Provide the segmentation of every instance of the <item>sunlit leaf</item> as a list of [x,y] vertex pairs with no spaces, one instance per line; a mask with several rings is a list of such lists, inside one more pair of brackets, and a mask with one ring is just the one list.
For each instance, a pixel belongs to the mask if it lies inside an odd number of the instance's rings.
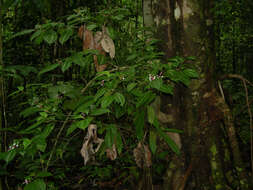
[[147,106],[148,123],[149,122],[151,124],[153,124],[155,119],[155,114],[154,110],[152,106]]

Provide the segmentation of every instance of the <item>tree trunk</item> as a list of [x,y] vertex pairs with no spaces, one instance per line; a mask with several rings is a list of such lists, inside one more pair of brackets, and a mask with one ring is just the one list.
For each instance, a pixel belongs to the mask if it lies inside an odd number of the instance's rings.
[[178,55],[182,57],[195,56],[196,60],[194,63],[199,72],[199,78],[192,81],[188,89],[180,84],[175,90],[172,102],[173,116],[174,120],[173,124],[173,128],[179,128],[185,132],[181,136],[182,145],[181,155],[173,158],[164,177],[164,189],[182,190],[185,189],[243,189],[243,190],[250,189],[248,178],[241,156],[234,128],[232,115],[224,100],[219,94],[216,89],[215,76],[215,42],[213,29],[214,21],[212,15],[212,10],[214,6],[214,1],[204,0],[156,0],[153,6],[154,8],[153,12],[158,32],[164,42],[161,46],[167,58]]

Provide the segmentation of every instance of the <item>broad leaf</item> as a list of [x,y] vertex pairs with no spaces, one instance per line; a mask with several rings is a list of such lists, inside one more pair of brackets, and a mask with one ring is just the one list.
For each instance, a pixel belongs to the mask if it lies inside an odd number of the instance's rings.
[[60,66],[60,64],[56,63],[54,64],[52,64],[47,66],[38,73],[38,77],[39,76],[43,74],[53,70]]
[[24,190],[46,190],[46,185],[44,181],[45,180],[40,179],[36,179],[36,180],[29,183],[24,187]]
[[174,152],[178,155],[180,154],[180,152],[179,148],[175,142],[165,133],[164,133],[160,127],[159,128],[159,124],[157,120],[155,120],[154,125],[158,133]]
[[114,94],[114,100],[122,106],[125,104],[125,98],[121,93],[117,92]]
[[102,98],[101,105],[102,108],[107,108],[109,105],[110,107],[110,105],[113,101],[114,100],[114,96],[110,95],[106,96],[105,96]]
[[50,30],[46,32],[43,36],[44,41],[45,41],[49,44],[50,44],[54,43],[57,39],[57,34],[54,30]]
[[133,88],[134,90],[134,87],[138,84],[136,83],[130,83],[127,87],[127,91],[130,92]]
[[60,43],[63,44],[70,38],[73,33],[73,29],[72,28],[68,28],[66,29],[62,32],[60,37],[59,40]]
[[198,71],[196,71],[192,69],[186,69],[182,71],[184,72],[183,73],[189,77],[190,78],[198,78],[199,76],[197,72]]
[[100,109],[96,109],[91,112],[90,115],[95,116],[104,115],[102,114],[108,113],[111,111],[109,109],[101,108]]
[[147,106],[148,123],[149,122],[151,124],[153,124],[155,119],[155,112],[152,106]]
[[136,129],[136,135],[139,141],[140,140],[143,138],[144,132],[144,128],[145,114],[144,110],[138,110],[135,114],[134,124]]
[[155,132],[151,130],[149,133],[149,142],[150,148],[153,154],[155,154],[157,146],[156,141],[157,137],[157,133],[155,133]]

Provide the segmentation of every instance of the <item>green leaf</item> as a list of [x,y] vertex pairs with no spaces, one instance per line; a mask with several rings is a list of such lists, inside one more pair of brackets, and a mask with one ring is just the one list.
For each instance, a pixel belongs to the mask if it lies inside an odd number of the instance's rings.
[[39,135],[35,137],[34,136],[33,140],[36,144],[36,148],[42,152],[45,152],[46,146],[47,146],[46,139]]
[[87,29],[92,31],[92,30],[96,28],[98,26],[95,24],[91,24],[87,26]]
[[26,138],[23,139],[23,144],[25,150],[29,145],[30,145],[32,141],[30,139]]
[[142,95],[136,105],[137,109],[138,108],[141,106],[149,103],[156,97],[155,94],[154,94],[151,92],[146,92],[143,96]]
[[46,32],[43,36],[44,41],[48,43],[49,44],[50,44],[54,43],[57,39],[57,34],[54,30],[50,30]]
[[110,127],[108,127],[106,131],[105,140],[105,144],[107,148],[111,148],[113,144],[113,140],[112,131]]
[[80,113],[81,112],[87,114],[88,114],[89,110],[89,108],[93,103],[94,105],[94,100],[92,99],[88,101],[83,103],[84,104],[79,105],[76,111],[74,112],[76,113]]
[[46,126],[41,134],[41,135],[43,138],[47,138],[50,134],[54,128],[55,127],[54,124],[50,124]]
[[102,114],[108,113],[111,111],[109,109],[101,108],[100,109],[96,109],[91,112],[90,115],[95,116],[104,115]]
[[43,74],[53,70],[60,66],[60,64],[56,63],[54,64],[52,64],[47,66],[38,73],[38,77],[39,76]]
[[121,93],[117,92],[114,94],[114,100],[122,106],[123,106],[125,102],[125,98]]
[[60,38],[59,37],[59,41],[62,45],[72,36],[73,32],[73,29],[72,28],[68,28],[62,32]]
[[26,110],[21,111],[19,115],[24,117],[25,118],[39,112],[40,110],[41,112],[41,109],[36,107],[29,107],[25,109]]
[[116,138],[116,145],[119,156],[121,153],[123,148],[123,144],[121,136],[122,135],[118,132],[117,131]]
[[155,114],[154,110],[152,106],[147,106],[148,123],[149,122],[151,124],[153,124],[155,119]]
[[63,62],[62,66],[61,67],[62,72],[64,72],[70,68],[72,64],[72,62],[67,60],[66,58]]
[[67,136],[73,132],[74,130],[78,128],[78,125],[79,121],[72,123],[70,127],[67,129],[67,133],[66,134]]
[[42,34],[42,30],[36,30],[38,31],[34,32],[30,39],[32,41],[36,38]]
[[199,76],[197,72],[198,71],[196,71],[192,69],[186,69],[182,71],[184,72],[183,73],[189,77],[190,78],[198,78]]
[[163,132],[159,126],[159,124],[157,120],[155,120],[154,125],[158,133],[174,152],[178,155],[180,154],[180,151],[177,145],[167,134]]
[[110,95],[109,95],[107,96],[106,96],[102,98],[101,107],[103,108],[107,108],[109,105],[110,107],[110,105],[113,101],[114,100],[114,96]]
[[78,123],[78,128],[85,130],[89,125],[93,119],[93,117],[87,117],[87,118],[83,120]]
[[75,65],[76,64],[80,66],[83,66],[84,61],[83,54],[82,52],[78,52],[80,53],[75,53],[72,57],[72,59]]
[[44,171],[40,171],[42,172],[37,173],[36,177],[41,178],[48,177],[52,176],[52,173]]
[[129,85],[128,83],[127,90],[129,92],[138,84],[136,83],[130,83]]
[[44,181],[45,180],[40,179],[36,179],[36,180],[29,183],[24,187],[24,190],[46,190],[46,185]]
[[157,134],[156,132],[155,134],[155,132],[151,130],[149,133],[149,142],[150,148],[153,154],[155,154],[157,146],[156,144]]
[[68,136],[70,134],[76,129],[78,128],[83,129],[83,130],[87,128],[90,123],[93,119],[92,117],[87,117],[86,119],[79,121],[75,122],[68,128],[67,133],[66,135]]
[[159,90],[164,93],[173,95],[173,87],[169,85],[162,84],[162,85]]
[[11,150],[7,152],[0,152],[0,160],[5,160],[5,161],[7,164],[12,161],[15,157],[16,153],[16,150],[14,149],[12,150]]
[[103,89],[98,90],[94,98],[95,103],[99,98],[105,94],[107,90],[105,88],[101,88]]
[[142,139],[144,134],[144,130],[143,130],[144,128],[145,114],[144,110],[138,110],[135,115],[134,122],[134,124],[136,128],[136,135],[139,141],[140,140]]
[[163,83],[162,79],[154,79],[156,80],[152,80],[150,84],[152,88],[159,90],[160,90],[161,87]]
[[13,35],[11,38],[13,38],[24,35],[32,33],[34,30],[35,29],[26,29],[28,30],[24,30]]

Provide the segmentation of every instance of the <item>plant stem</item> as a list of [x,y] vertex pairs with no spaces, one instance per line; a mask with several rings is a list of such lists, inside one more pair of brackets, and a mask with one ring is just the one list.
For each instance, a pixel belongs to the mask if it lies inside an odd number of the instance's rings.
[[51,152],[46,166],[45,171],[47,171],[51,160],[56,148],[58,141],[63,130],[67,123],[72,112],[70,112],[65,120],[58,133],[54,144],[53,147],[52,151]]

